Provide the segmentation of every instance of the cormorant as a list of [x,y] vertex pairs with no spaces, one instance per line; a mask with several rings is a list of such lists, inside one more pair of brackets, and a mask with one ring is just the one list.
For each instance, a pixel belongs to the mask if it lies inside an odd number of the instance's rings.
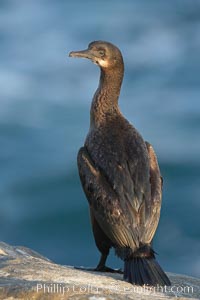
[[70,52],[69,56],[87,58],[99,66],[101,72],[99,85],[93,97],[90,113],[90,128],[83,147],[79,151],[77,159],[80,178],[84,191],[89,203],[92,227],[96,245],[101,253],[101,257],[98,265],[95,270],[100,271],[113,271],[105,265],[110,248],[114,247],[117,255],[124,261],[124,279],[133,284],[144,285],[170,285],[170,281],[155,259],[155,253],[152,247],[152,240],[159,222],[162,192],[162,178],[154,149],[149,143],[144,141],[139,133],[125,118],[120,111],[118,104],[119,95],[124,73],[124,66],[122,54],[116,46],[108,42],[100,41],[94,41],[89,44],[88,49],[82,51]]

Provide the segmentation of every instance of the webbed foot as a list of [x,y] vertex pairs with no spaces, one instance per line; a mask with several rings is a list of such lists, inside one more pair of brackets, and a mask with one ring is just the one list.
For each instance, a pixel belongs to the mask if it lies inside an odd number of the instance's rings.
[[116,273],[123,274],[124,272],[120,269],[113,269],[104,265],[100,265],[99,267],[99,264],[96,268],[92,268],[80,267],[73,267],[76,269],[86,271],[101,272]]

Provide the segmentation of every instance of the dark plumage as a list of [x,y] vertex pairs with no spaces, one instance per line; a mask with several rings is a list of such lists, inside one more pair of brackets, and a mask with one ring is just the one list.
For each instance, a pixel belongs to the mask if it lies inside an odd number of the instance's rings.
[[85,141],[84,147],[79,150],[78,157],[78,165],[81,182],[90,206],[91,220],[95,241],[98,248],[102,255],[96,270],[103,271],[113,271],[105,266],[106,259],[110,248],[114,247],[118,256],[125,261],[124,278],[131,283],[142,285],[146,284],[153,285],[171,285],[169,280],[157,262],[151,244],[159,221],[162,191],[162,180],[156,156],[152,146],[144,140],[138,132],[124,117],[119,109],[118,102],[124,71],[123,59],[120,50],[111,43],[100,41],[89,43],[88,50],[69,53],[71,57],[82,57],[90,59],[100,67],[101,71],[99,86],[93,98],[90,114],[90,129]]

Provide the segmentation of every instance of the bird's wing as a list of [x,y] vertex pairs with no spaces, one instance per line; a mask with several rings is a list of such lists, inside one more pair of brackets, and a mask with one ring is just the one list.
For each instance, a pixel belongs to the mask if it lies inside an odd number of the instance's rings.
[[151,192],[151,196],[149,200],[146,204],[146,219],[145,226],[146,230],[144,232],[144,239],[147,241],[151,242],[152,239],[157,228],[160,216],[160,212],[162,197],[162,191],[163,179],[162,179],[156,155],[152,145],[145,141],[148,152],[150,165],[150,178]]
[[[118,205],[122,210],[126,217],[126,220],[129,225],[127,230],[132,231],[135,237],[134,243],[150,244],[157,228],[160,216],[160,212],[162,195],[162,180],[155,152],[152,146],[147,142],[143,142],[137,132],[134,132],[135,136],[130,138],[131,139],[124,144],[128,145],[128,149],[123,149],[122,144],[120,148],[116,145],[110,150],[112,154],[117,146],[118,155],[109,155],[109,153],[104,153],[104,158],[109,157],[110,165],[106,165],[105,158],[103,164],[101,164],[100,170],[101,174],[106,180],[110,190],[117,196],[118,201]],[[106,151],[103,147],[101,151]]]
[[[112,241],[113,245],[117,245],[119,247],[129,247],[132,249],[138,248],[139,244],[139,238],[138,229],[134,220],[139,216],[136,215],[134,216],[135,211],[132,208],[128,201],[121,203],[119,196],[113,188],[106,177],[101,170],[97,168],[91,158],[86,148],[84,147],[79,150],[78,157],[78,163],[79,173],[83,188],[86,195],[91,208],[97,221],[104,232],[108,237]],[[129,213],[131,209],[132,213]]]

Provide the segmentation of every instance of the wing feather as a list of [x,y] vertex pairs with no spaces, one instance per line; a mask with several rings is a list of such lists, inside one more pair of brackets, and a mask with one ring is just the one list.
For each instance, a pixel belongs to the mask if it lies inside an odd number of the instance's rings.
[[[144,143],[145,150],[140,139],[138,145],[133,142],[141,137],[134,138],[132,142],[130,141],[128,150],[118,146],[116,155],[114,150],[116,145],[111,145],[112,148],[108,148],[98,147],[98,135],[96,140],[92,145],[93,147],[91,152],[87,147],[83,147],[79,150],[78,157],[78,163],[79,173],[83,188],[95,218],[102,230],[116,247],[129,247],[134,250],[142,243],[151,243],[159,221],[162,192],[162,180],[156,156],[152,146],[148,142]],[[103,156],[103,162],[100,160]],[[96,155],[98,154],[98,160]]]
[[132,221],[129,217],[130,214],[127,214],[127,208],[125,204],[122,208],[117,193],[112,188],[105,177],[95,165],[91,159],[86,149],[84,147],[79,150],[78,157],[78,165],[80,177],[84,191],[86,195],[92,211],[98,223],[104,232],[112,242],[115,245],[119,247],[129,247],[133,249],[138,248],[138,236],[136,235],[136,231],[132,230]]

